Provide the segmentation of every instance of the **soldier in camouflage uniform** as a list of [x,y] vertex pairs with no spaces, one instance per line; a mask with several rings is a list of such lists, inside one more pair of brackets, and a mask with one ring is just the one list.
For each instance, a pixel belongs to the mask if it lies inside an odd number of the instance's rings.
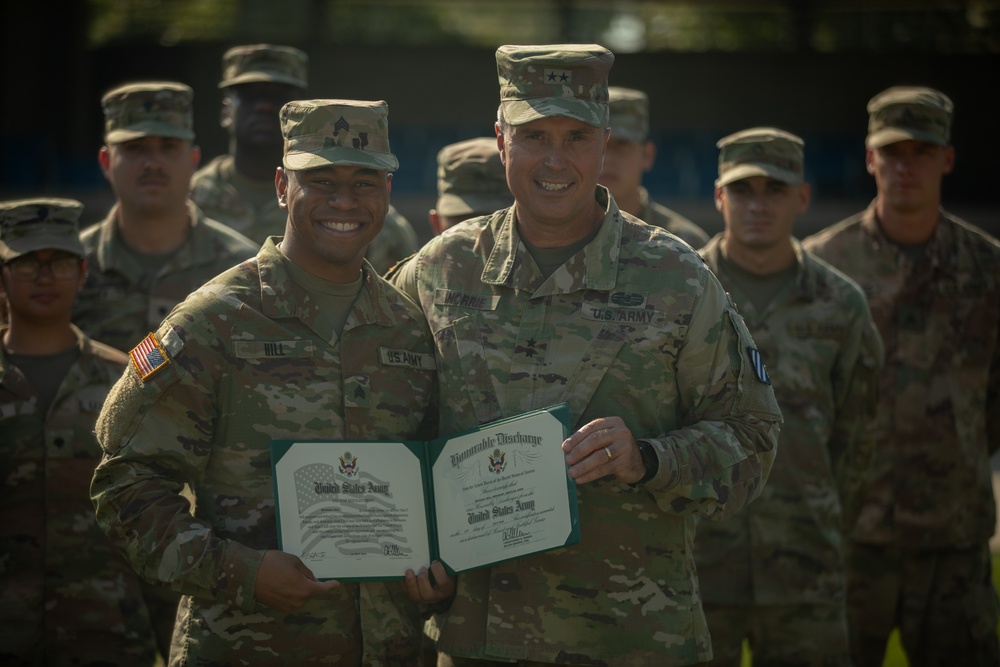
[[656,146],[649,138],[649,118],[648,97],[643,91],[611,86],[609,90],[610,122],[611,136],[599,180],[599,184],[606,186],[622,210],[648,223],[662,228],[678,236],[694,248],[699,248],[709,240],[708,235],[697,225],[681,214],[651,200],[648,191],[642,185],[643,175],[652,168],[656,157]]
[[715,200],[726,227],[699,252],[736,302],[765,360],[784,419],[774,466],[759,498],[740,514],[721,522],[699,522],[695,556],[714,654],[712,665],[740,666],[743,640],[748,639],[756,665],[850,666],[843,561],[843,525],[852,523],[868,479],[874,445],[876,392],[883,351],[864,295],[853,281],[801,248],[792,234],[795,219],[809,207],[810,186],[803,181],[803,142],[798,136],[773,128],[752,128],[721,139]]
[[282,158],[282,139],[278,113],[285,103],[302,98],[307,87],[308,55],[296,48],[267,44],[234,46],[222,56],[223,75],[219,87],[223,93],[220,123],[229,135],[229,152],[216,157],[194,174],[191,183],[191,199],[210,217],[231,227],[259,245],[269,236],[283,234],[287,215],[279,206],[275,190],[275,170]]
[[[269,236],[283,234],[287,213],[279,207],[275,191],[275,168],[281,163],[282,139],[277,113],[284,103],[301,98],[307,87],[308,55],[292,47],[265,44],[236,46],[222,55],[223,79],[218,86],[224,91],[221,124],[230,133],[230,153],[215,158],[192,177],[191,199],[210,217],[230,226],[259,245]],[[417,234],[408,221],[391,205],[378,239],[369,246],[366,257],[379,272],[385,271],[397,261],[415,252],[419,244]]]
[[92,432],[101,406],[126,364],[127,355],[88,338],[70,322],[72,302],[83,283],[85,270],[78,221],[83,205],[66,199],[34,199],[0,203],[0,251],[3,297],[10,307],[10,325],[0,328],[0,626],[0,664],[33,666],[92,665],[153,666],[156,655],[156,639],[138,577],[97,527],[88,487],[102,451]]
[[608,665],[688,665],[712,657],[693,559],[695,516],[729,517],[758,494],[773,460],[781,416],[748,331],[720,285],[696,253],[676,237],[622,212],[597,180],[607,141],[607,78],[613,54],[599,45],[503,46],[495,54],[502,93],[496,132],[515,206],[464,223],[431,240],[395,277],[426,313],[437,345],[443,433],[565,401],[569,404],[574,432],[564,444],[569,474],[577,483],[582,541],[577,545],[462,574],[452,608],[433,617],[429,629],[443,654],[438,665],[566,663]]
[[192,91],[187,85],[170,82],[151,82],[126,85],[108,92],[103,98],[106,131],[105,144],[98,155],[101,167],[118,200],[104,221],[84,231],[82,238],[89,270],[86,284],[75,305],[73,321],[93,338],[122,350],[132,349],[148,332],[153,331],[172,308],[204,282],[253,255],[257,248],[248,239],[204,215],[187,197],[190,179],[200,157],[192,128]]
[[854,661],[858,666],[881,665],[887,637],[896,625],[911,665],[1000,665],[997,637],[998,605],[992,582],[988,542],[996,525],[990,458],[1000,445],[1000,241],[941,209],[941,182],[954,165],[954,149],[949,142],[953,102],[938,90],[894,86],[869,101],[869,130],[866,141],[867,170],[875,177],[877,196],[868,209],[807,238],[802,244],[856,280],[866,293],[886,350],[886,365],[881,377],[873,480],[849,536],[847,551],[848,612]]
[[[433,436],[437,389],[432,341],[422,314],[409,300],[381,278],[363,258],[366,245],[377,235],[388,206],[389,179],[398,162],[388,146],[386,103],[320,100],[291,102],[280,110],[286,149],[277,189],[281,205],[289,214],[284,237],[270,237],[255,257],[218,277],[187,298],[131,356],[133,363],[114,388],[96,428],[106,455],[95,474],[92,490],[100,523],[146,579],[168,583],[183,594],[169,664],[336,665],[419,665],[422,623],[416,600],[434,604],[454,591],[454,581],[434,562],[435,589],[426,570],[407,573],[406,582],[319,582],[297,556],[278,551],[269,444],[276,439],[400,440]],[[194,489],[194,507],[178,493],[186,483]],[[367,133],[367,144],[351,146]]]
[[429,224],[435,235],[469,218],[490,214],[500,209],[508,208],[514,201],[507,185],[504,167],[500,159],[496,137],[478,137],[447,145],[437,153],[437,183],[438,197],[435,208],[429,211]]

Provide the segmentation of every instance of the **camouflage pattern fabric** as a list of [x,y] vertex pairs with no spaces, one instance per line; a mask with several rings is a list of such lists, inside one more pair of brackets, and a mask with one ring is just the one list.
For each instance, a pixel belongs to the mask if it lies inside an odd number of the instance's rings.
[[[235,176],[234,156],[228,154],[217,157],[197,171],[192,177],[190,198],[201,210],[205,216],[221,223],[243,235],[259,246],[270,236],[280,236],[284,235],[287,213],[279,207],[273,180],[259,183]],[[270,195],[262,205],[256,206],[254,202],[265,200],[258,191],[246,192],[246,185],[257,186],[268,191]]]
[[796,637],[788,627],[781,634],[815,665],[827,641],[838,638],[846,649],[843,535],[845,523],[852,524],[868,481],[874,447],[878,373],[883,362],[882,344],[860,287],[838,271],[804,251],[798,241],[791,239],[799,267],[794,284],[777,294],[763,311],[757,309],[736,278],[725,270],[721,233],[699,252],[738,305],[765,361],[784,420],[779,439],[779,453],[759,498],[738,515],[720,522],[700,521],[694,554],[713,643],[713,650],[723,645],[725,652],[738,651],[744,637],[739,627],[711,625],[711,611],[738,606],[755,619],[759,642],[778,631],[762,621],[763,614],[784,623],[781,617],[770,612],[784,605],[820,608],[819,616],[834,619],[827,627],[813,617],[808,636]]
[[989,540],[997,526],[989,457],[1000,445],[1000,242],[978,229],[943,212],[936,232],[916,265],[880,232],[873,206],[865,211],[805,239],[803,245],[854,279],[863,288],[885,347],[886,367],[881,376],[876,449],[872,482],[850,536],[861,543],[891,545],[906,549],[947,549],[972,547]]
[[420,246],[418,236],[408,220],[390,205],[383,227],[377,236],[368,246],[365,257],[369,261],[379,274],[383,274],[399,261],[415,253]]
[[0,348],[0,583],[0,662],[4,665],[120,665],[129,667],[155,664],[156,640],[137,576],[97,527],[89,493],[90,480],[102,454],[93,430],[100,409],[113,383],[122,374],[127,355],[91,340],[74,327],[80,355],[62,383],[48,414],[39,414],[37,393],[18,368],[10,364]]
[[996,592],[992,584],[990,548],[985,543],[969,549],[944,549],[915,551],[849,542],[846,552],[850,636],[855,667],[882,667],[887,640],[894,627],[898,625],[901,642],[907,652],[908,664],[918,667],[960,664],[964,667],[994,667],[1000,663],[1000,644],[997,639],[998,605]]
[[804,667],[851,667],[844,607],[840,605],[789,604],[748,607],[736,606],[706,607],[706,615],[712,635],[714,659],[707,663],[708,667],[740,667],[742,663],[742,643],[719,642],[717,637],[754,637],[750,642],[753,665],[782,665]]
[[734,306],[699,256],[677,238],[621,212],[604,187],[598,187],[595,196],[607,214],[595,239],[545,280],[518,236],[513,208],[470,220],[431,240],[395,277],[427,314],[437,347],[442,400],[441,429],[446,433],[566,400],[575,429],[596,418],[620,415],[635,437],[650,440],[659,460],[658,474],[641,487],[605,479],[577,487],[582,538],[578,545],[461,574],[458,593],[449,613],[434,616],[428,627],[442,652],[459,656],[602,665],[687,665],[712,657],[693,561],[695,516],[731,516],[758,495],[773,461],[781,416],[772,392],[750,364],[747,349],[755,346]]
[[[133,364],[116,384],[98,422],[97,435],[107,455],[96,471],[92,490],[99,522],[145,579],[167,583],[183,595],[169,664],[243,664],[264,665],[346,664],[372,666],[415,664],[421,650],[421,619],[399,583],[348,583],[288,614],[255,603],[254,584],[264,550],[278,548],[269,449],[271,439],[421,439],[436,434],[422,429],[433,417],[437,393],[432,344],[426,323],[414,305],[365,267],[363,288],[339,338],[309,293],[293,281],[272,239],[256,256],[200,288],[164,321],[157,333],[168,358],[164,366],[143,382]],[[393,365],[382,351],[405,350],[414,363]],[[196,499],[193,509],[179,491],[189,483]]]
[[[884,341],[886,364],[880,378],[876,448],[871,484],[849,538],[859,547],[881,547],[894,555],[875,569],[859,570],[848,560],[847,574],[850,585],[848,607],[852,636],[877,632],[876,627],[900,625],[903,643],[912,660],[922,660],[935,636],[943,648],[958,635],[968,642],[962,663],[973,664],[974,652],[996,665],[997,648],[995,632],[970,634],[966,620],[971,613],[995,630],[998,619],[996,593],[982,568],[953,568],[945,575],[905,566],[906,559],[943,558],[960,551],[984,550],[997,525],[990,458],[1000,445],[1000,242],[975,227],[942,211],[936,230],[917,261],[911,259],[882,233],[873,206],[804,240],[802,244],[856,280],[868,296],[874,320]],[[903,585],[935,589],[920,592],[927,607],[899,598],[889,582],[902,577]],[[925,624],[931,613],[936,621],[933,633],[927,633]],[[892,615],[878,624],[872,616],[881,611]],[[854,655],[856,660],[875,661],[882,651],[875,656]]]
[[681,214],[651,200],[645,187],[640,186],[639,193],[641,208],[639,218],[647,223],[661,228],[679,237],[695,249],[702,247],[709,241],[709,235],[700,227]]
[[117,222],[117,204],[102,222],[84,231],[80,236],[86,250],[87,272],[86,284],[74,304],[73,321],[91,337],[119,349],[129,350],[156,328],[172,308],[205,282],[256,253],[258,247],[241,235],[206,217],[191,203],[188,211],[193,225],[184,243],[158,275],[148,275],[146,268],[116,250]]

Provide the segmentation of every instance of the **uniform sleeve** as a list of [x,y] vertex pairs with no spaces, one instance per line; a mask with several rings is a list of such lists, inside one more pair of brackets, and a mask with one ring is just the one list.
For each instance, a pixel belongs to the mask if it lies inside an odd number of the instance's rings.
[[414,302],[420,304],[417,283],[416,266],[419,260],[419,253],[401,262],[392,268],[387,274],[385,278],[398,289],[411,298]]
[[250,612],[253,608],[256,573],[264,552],[214,535],[212,527],[192,516],[190,503],[184,494],[184,487],[200,477],[211,453],[217,413],[216,385],[220,376],[218,353],[212,354],[211,345],[183,339],[183,332],[169,323],[184,316],[176,314],[156,332],[167,354],[167,363],[144,381],[131,363],[110,393],[98,421],[96,432],[105,454],[95,473],[91,490],[99,524],[146,581],[168,585],[183,594],[222,601]]
[[677,390],[686,426],[651,440],[659,459],[659,471],[645,486],[665,511],[721,519],[736,513],[758,495],[769,474],[776,452],[781,420],[781,414],[762,363],[756,363],[756,348],[743,320],[715,277],[706,271],[705,289],[695,308],[677,364]]
[[876,441],[879,375],[884,362],[883,343],[869,312],[866,300],[855,309],[858,314],[849,330],[849,336],[838,358],[831,377],[836,408],[828,448],[841,502],[845,528],[854,524],[869,482]]

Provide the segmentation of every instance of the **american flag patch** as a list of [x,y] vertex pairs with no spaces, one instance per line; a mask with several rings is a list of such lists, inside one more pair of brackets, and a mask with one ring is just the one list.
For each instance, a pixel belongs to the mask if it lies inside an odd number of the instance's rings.
[[750,359],[756,375],[760,381],[770,385],[771,381],[766,371],[762,356],[758,350],[752,347],[747,347],[747,352]]
[[129,354],[133,364],[140,375],[142,380],[146,380],[169,363],[169,359],[165,351],[157,340],[154,333],[149,333]]

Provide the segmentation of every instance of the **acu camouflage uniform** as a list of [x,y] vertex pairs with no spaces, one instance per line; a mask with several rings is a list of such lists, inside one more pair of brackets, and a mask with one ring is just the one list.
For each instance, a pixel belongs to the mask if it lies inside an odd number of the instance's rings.
[[139,579],[98,528],[89,494],[90,480],[102,453],[93,431],[100,408],[127,361],[126,354],[91,340],[74,326],[80,356],[67,373],[47,414],[40,414],[36,390],[0,349],[0,586],[0,663],[7,665],[154,665],[156,653],[155,638]]
[[[645,144],[649,141],[649,103],[647,94],[639,90],[614,86],[608,86],[611,134],[614,139]],[[645,222],[662,228],[676,235],[696,249],[701,247],[709,241],[709,235],[697,225],[679,213],[652,201],[646,188],[639,185],[639,194],[640,208],[637,217]]]
[[[293,280],[282,256],[270,239],[256,256],[202,287],[168,316],[155,335],[167,356],[163,367],[144,381],[132,364],[113,390],[96,430],[107,455],[95,474],[93,492],[99,521],[145,579],[166,583],[183,594],[169,664],[345,664],[370,666],[415,664],[421,648],[421,616],[398,583],[346,583],[287,614],[255,603],[254,588],[259,564],[266,549],[278,549],[269,447],[272,439],[336,439],[387,440],[427,438],[421,424],[433,420],[436,391],[432,344],[425,320],[415,306],[365,266],[362,290],[339,337],[311,295]],[[189,483],[196,499],[193,509],[178,492]],[[392,350],[407,352],[412,364],[389,361]]]
[[851,539],[871,544],[894,545],[907,550],[964,548],[987,542],[995,530],[996,518],[989,459],[1000,444],[1000,242],[976,228],[943,212],[935,234],[916,264],[882,233],[872,207],[805,240],[804,246],[850,275],[863,288],[886,347],[886,367],[881,379],[874,477],[857,522],[852,526]]
[[[871,483],[857,520],[848,533],[859,563],[847,562],[852,591],[878,590],[878,579],[891,574],[866,562],[872,546],[887,551],[889,558],[914,558],[932,563],[934,554],[968,554],[969,558],[988,559],[988,543],[997,525],[990,459],[1000,446],[1000,242],[977,228],[942,211],[934,236],[915,263],[882,233],[873,207],[804,240],[804,245],[854,278],[866,292],[877,327],[885,342],[886,366],[880,380],[876,449]],[[945,573],[951,603],[929,611],[977,638],[995,638],[998,607],[992,583],[966,571]],[[947,655],[947,632],[927,633],[924,625],[910,629],[908,618],[925,624],[929,610],[905,608],[903,621],[906,633],[933,639]],[[862,613],[871,604],[860,599],[851,603]],[[984,561],[976,570],[988,574],[991,565]],[[910,572],[919,582],[927,572]]]
[[[722,522],[699,522],[695,553],[702,595],[709,618],[717,660],[724,649],[738,660],[745,626],[771,610],[796,610],[792,617],[768,626],[767,632],[785,632],[789,640],[782,643],[782,653],[798,650],[814,657],[821,637],[837,638],[843,656],[826,655],[827,664],[847,664],[843,538],[844,525],[853,525],[868,479],[873,451],[877,381],[883,351],[863,294],[854,282],[808,253],[792,238],[798,269],[794,284],[782,290],[761,312],[724,267],[721,233],[699,252],[737,303],[763,356],[783,416],[778,455],[760,497],[739,514]],[[715,611],[743,611],[735,636],[716,620]],[[810,624],[808,634],[799,634],[803,622]],[[769,647],[759,646],[762,656]]]
[[441,431],[451,432],[567,400],[575,429],[598,417],[620,415],[636,437],[651,441],[660,461],[658,474],[641,488],[607,479],[578,486],[582,540],[579,545],[461,574],[451,612],[435,616],[429,629],[443,652],[462,656],[624,666],[637,664],[686,665],[712,657],[693,558],[695,515],[721,518],[735,513],[759,493],[774,456],[780,415],[769,386],[756,376],[746,354],[754,344],[739,315],[699,256],[675,238],[620,212],[604,187],[597,188],[597,201],[607,210],[598,237],[545,280],[519,238],[512,208],[468,221],[431,240],[402,270],[396,280],[427,313],[437,346],[442,401]]
[[[906,252],[883,234],[874,201],[868,209],[806,239],[803,245],[857,281],[866,294],[885,345],[885,368],[881,375],[873,480],[848,541],[848,601],[857,660],[880,665],[889,622],[898,622],[902,641],[912,664],[943,664],[962,654],[963,664],[1000,664],[1000,645],[997,641],[998,603],[990,572],[988,543],[997,525],[990,459],[1000,446],[1000,241],[941,210],[934,233],[920,252]],[[925,88],[893,87],[869,101],[869,131],[865,144],[872,150],[910,139],[948,147],[953,103],[940,92]]]
[[86,251],[87,280],[74,305],[73,321],[91,337],[119,349],[131,349],[149,332],[155,330],[173,307],[208,280],[255,254],[257,248],[245,237],[206,217],[193,203],[189,203],[189,214],[192,224],[187,238],[157,275],[150,275],[146,268],[124,251],[117,223],[118,208],[117,204],[102,222],[87,229],[80,235]]

